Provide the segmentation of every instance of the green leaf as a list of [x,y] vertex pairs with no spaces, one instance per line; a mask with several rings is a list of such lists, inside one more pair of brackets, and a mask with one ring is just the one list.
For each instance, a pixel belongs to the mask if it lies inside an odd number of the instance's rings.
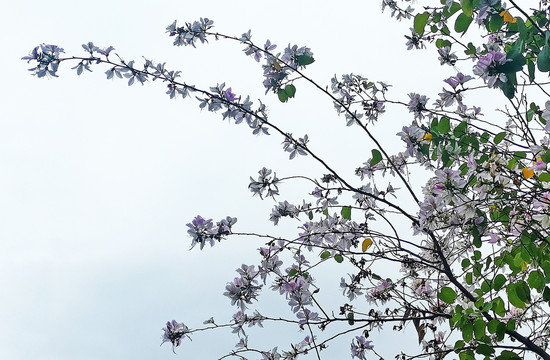
[[351,220],[351,207],[347,206],[343,207],[342,206],[341,213],[342,217],[347,220]]
[[469,285],[471,285],[473,282],[473,274],[470,272],[466,274],[465,278],[465,282]]
[[467,49],[463,52],[467,55],[472,55],[476,54],[477,50],[475,46],[474,46],[472,42],[469,42],[467,46]]
[[461,9],[461,7],[459,3],[453,2],[450,8],[450,9],[445,6],[445,7],[442,13],[444,17],[449,18],[454,14]]
[[284,103],[288,101],[288,96],[285,90],[283,89],[279,89],[278,93],[278,97],[280,101]]
[[473,260],[480,260],[482,256],[481,252],[479,250],[475,250],[472,257]]
[[505,132],[500,132],[502,133],[498,133],[494,138],[494,142],[495,144],[499,144],[505,137],[508,134]]
[[545,45],[541,52],[539,54],[537,60],[537,66],[538,70],[542,72],[546,72],[550,71],[550,47],[549,45]]
[[438,132],[441,134],[445,134],[449,133],[451,129],[450,126],[450,119],[444,116],[444,117],[441,118],[437,127]]
[[500,355],[496,357],[496,360],[521,360],[523,359],[516,354],[512,352],[507,350],[503,350]]
[[544,260],[540,265],[544,272],[546,277],[549,278],[550,278],[550,261],[546,260]]
[[494,278],[493,284],[493,288],[495,291],[499,291],[505,283],[506,281],[505,275],[499,274]]
[[489,20],[487,24],[487,28],[490,32],[494,33],[499,32],[504,23],[504,18],[497,13],[491,15]]
[[486,293],[490,292],[491,288],[491,282],[488,280],[484,280],[481,287],[481,291],[484,293]]
[[547,150],[541,157],[542,161],[546,163],[550,162],[550,150]]
[[455,22],[454,27],[455,31],[459,33],[463,33],[466,32],[472,21],[472,17],[466,15],[465,13],[460,13]]
[[500,322],[499,320],[493,319],[491,320],[490,320],[487,326],[489,333],[494,334],[497,332],[498,325]]
[[448,287],[442,287],[440,293],[438,294],[438,298],[448,304],[452,304],[457,297],[456,293],[452,288]]
[[475,320],[474,327],[473,326],[474,335],[475,339],[480,340],[485,336],[485,334],[486,322],[479,318]]
[[517,17],[516,19],[516,23],[510,23],[508,24],[510,32],[511,31],[518,31],[520,34],[520,38],[523,42],[524,41],[528,39],[530,34],[529,35],[528,30],[522,18],[521,17]]
[[526,59],[521,52],[515,50],[511,50],[506,54],[507,61],[503,64],[496,67],[496,72],[509,73],[521,71],[526,63]]
[[458,138],[463,137],[461,136],[465,135],[467,128],[467,123],[468,122],[464,121],[462,122],[454,128],[453,133],[454,136]]
[[[487,257],[486,260],[485,266],[485,270],[488,270],[490,265],[491,265],[492,259],[491,257]],[[503,216],[507,214],[508,213],[504,213],[505,209],[506,211],[507,209],[506,207],[503,211]],[[503,221],[502,218],[501,216],[501,221]]]
[[451,47],[451,45],[452,45],[450,41],[442,39],[437,39],[435,43],[437,48],[439,49],[445,47]]
[[535,79],[535,64],[532,60],[528,60],[527,62],[528,68],[528,74],[530,83],[532,83]]
[[468,343],[472,340],[473,336],[473,324],[469,322],[467,322],[462,328],[462,334],[463,340],[467,343]]
[[490,137],[490,134],[486,132],[485,132],[481,135],[480,140],[480,142],[483,143],[487,143]]
[[370,162],[370,165],[373,166],[377,164],[382,160],[382,156],[379,150],[375,149],[373,149],[371,150],[372,154],[372,158]]
[[506,310],[504,305],[504,301],[499,297],[498,297],[494,299],[493,298],[492,305],[493,303],[492,309],[496,314],[500,316],[504,316],[506,314]]
[[513,305],[518,308],[522,308],[521,309],[525,308],[525,302],[521,300],[516,290],[517,289],[517,285],[516,283],[512,283],[507,286],[506,291],[507,291],[508,299],[512,305]]
[[354,314],[355,313],[351,312],[347,314],[348,324],[350,325],[354,325]]
[[295,86],[291,84],[289,85],[287,85],[284,90],[288,98],[293,98],[295,96],[296,90]]
[[476,348],[476,353],[481,354],[487,356],[489,356],[495,352],[493,348],[493,347],[490,346],[486,344],[480,343]]
[[527,155],[525,152],[521,151],[516,151],[518,152],[514,152],[514,157],[515,157],[519,159],[524,159],[528,156]]
[[505,96],[509,99],[513,99],[515,94],[516,89],[514,85],[511,81],[511,74],[507,73],[506,75],[508,79],[506,82],[500,84],[499,86]]
[[549,182],[550,180],[550,173],[544,172],[545,173],[541,173],[538,177],[540,181]]
[[299,65],[304,66],[308,65],[314,62],[315,61],[313,57],[304,54],[302,55],[298,55],[296,58],[296,60]]
[[474,233],[473,244],[476,248],[480,248],[482,246],[482,242],[481,237],[479,234],[475,234]]
[[518,297],[521,301],[525,303],[529,303],[530,301],[530,289],[528,285],[524,280],[518,282],[516,287],[515,288],[516,293]]
[[502,323],[504,322],[499,322],[499,324],[497,326],[496,336],[498,341],[502,341],[503,340],[507,329],[506,324]]
[[447,150],[443,149],[442,152],[441,156],[441,160],[443,164],[445,167],[449,167],[449,163],[450,161],[452,165],[452,161],[450,158],[450,154]]
[[314,212],[310,211],[309,210],[308,215],[309,220],[313,220],[313,216],[314,218],[313,214],[313,213]]
[[429,13],[427,12],[423,12],[425,13],[420,13],[415,16],[414,21],[414,30],[417,34],[422,35],[424,32],[424,30],[429,18]]
[[539,292],[542,291],[545,285],[545,280],[543,274],[538,270],[534,270],[529,274],[528,281],[529,286],[538,290]]
[[334,256],[335,261],[338,263],[342,263],[344,259],[342,255],[338,254]]
[[510,331],[515,331],[516,320],[514,319],[509,319],[506,325],[507,330]]
[[463,340],[459,340],[455,342],[454,349],[456,351],[461,349],[464,348],[465,344]]
[[298,271],[296,271],[298,270],[293,268],[289,271],[288,276],[291,277],[292,277],[296,275]]
[[472,350],[468,350],[461,352],[459,355],[459,359],[462,360],[475,360],[475,356]]
[[473,0],[462,0],[460,1],[462,9],[465,15],[471,17],[473,12]]
[[332,254],[328,251],[325,251],[320,255],[321,259],[326,259],[330,257],[331,255]]

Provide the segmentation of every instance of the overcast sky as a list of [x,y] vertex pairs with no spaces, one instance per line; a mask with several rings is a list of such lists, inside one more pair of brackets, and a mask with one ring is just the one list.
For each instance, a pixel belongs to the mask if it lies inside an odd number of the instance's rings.
[[[249,29],[260,46],[268,38],[282,50],[288,43],[310,46],[317,61],[307,69],[309,75],[325,86],[333,75],[352,72],[393,84],[396,97],[415,91],[436,98],[444,77],[454,75],[452,67],[441,70],[432,50],[427,57],[406,51],[404,36],[411,24],[398,23],[380,11],[380,1],[297,1],[292,3],[255,1],[120,1],[34,0],[9,2],[0,16],[3,76],[0,97],[0,358],[13,360],[34,359],[213,359],[232,349],[238,339],[227,331],[197,334],[173,355],[169,346],[159,347],[164,322],[173,318],[194,328],[213,315],[221,323],[229,320],[235,311],[221,294],[241,263],[256,264],[256,249],[263,244],[259,240],[237,239],[204,251],[187,251],[190,244],[185,225],[198,214],[217,220],[228,215],[239,217],[238,230],[277,234],[294,233],[297,222],[274,229],[268,220],[273,202],[250,197],[248,178],[264,166],[274,168],[280,176],[304,174],[322,176],[322,169],[306,158],[289,162],[278,137],[254,137],[247,127],[221,122],[221,117],[200,111],[195,100],[170,101],[161,83],[127,86],[125,81],[106,81],[103,66],[79,77],[64,63],[57,79],[38,79],[27,72],[28,65],[19,59],[41,42],[64,47],[68,55],[83,55],[81,44],[92,40],[99,47],[113,46],[124,59],[140,62],[143,56],[167,64],[168,69],[181,70],[184,81],[205,88],[225,81],[236,93],[262,99],[269,107],[272,121],[296,135],[310,134],[312,146],[337,169],[352,179],[354,169],[369,158],[372,144],[337,117],[329,100],[305,83],[297,82],[296,98],[283,105],[272,95],[264,97],[261,66],[243,54],[240,44],[217,42],[196,48],[174,48],[164,29],[176,19],[181,23],[207,17],[214,20],[216,31],[238,36]],[[300,338],[276,328],[268,329],[262,341],[284,348]],[[393,136],[410,118],[386,116],[383,120],[388,136]],[[295,201],[310,189],[308,184],[294,183],[280,189]],[[265,291],[263,309],[273,315],[284,300]],[[349,338],[331,354],[349,357]],[[335,297],[340,295],[337,274],[331,280]],[[346,300],[338,296],[335,305]]]

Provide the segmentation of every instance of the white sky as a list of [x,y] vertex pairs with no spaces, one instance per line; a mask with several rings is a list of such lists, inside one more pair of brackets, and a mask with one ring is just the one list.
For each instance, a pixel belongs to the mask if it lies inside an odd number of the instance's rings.
[[[238,94],[248,94],[269,104],[271,120],[299,136],[308,132],[313,147],[352,180],[354,169],[369,158],[372,145],[334,113],[331,102],[302,81],[296,83],[296,98],[283,105],[272,95],[264,98],[260,65],[244,55],[239,44],[218,42],[196,48],[175,48],[164,30],[175,18],[181,23],[205,17],[215,20],[215,30],[237,36],[252,28],[253,39],[262,44],[268,38],[282,50],[288,43],[310,46],[316,59],[307,72],[322,85],[329,85],[332,75],[353,72],[392,83],[394,98],[413,91],[428,94],[434,101],[443,84],[439,80],[455,74],[452,68],[441,69],[433,51],[417,58],[418,52],[406,52],[404,36],[411,25],[396,22],[380,12],[380,1],[301,1],[291,3],[252,1],[92,1],[31,0],[6,3],[0,17],[0,36],[4,49],[0,64],[4,71],[0,97],[0,343],[0,358],[5,359],[213,359],[232,349],[237,340],[228,330],[196,335],[173,355],[168,344],[159,349],[162,326],[173,318],[195,328],[212,315],[221,323],[229,320],[234,311],[222,293],[239,265],[257,263],[256,250],[262,242],[238,238],[202,252],[190,251],[185,224],[198,214],[217,220],[228,215],[239,217],[238,230],[292,234],[298,222],[274,229],[267,220],[273,203],[250,197],[247,180],[263,166],[272,167],[281,176],[304,174],[319,176],[324,172],[308,158],[288,162],[277,137],[253,137],[246,126],[227,125],[219,116],[200,111],[193,100],[170,101],[162,84],[126,86],[126,81],[106,81],[103,66],[78,78],[69,63],[62,64],[61,78],[45,80],[32,77],[21,58],[39,43],[59,44],[70,55],[84,54],[80,44],[90,41],[101,47],[112,45],[123,58],[139,63],[142,56],[166,63],[169,68],[182,71],[183,79],[203,89],[225,81]],[[392,136],[411,119],[398,112],[383,118],[385,135]],[[295,337],[276,328],[262,339],[284,349]],[[300,182],[281,187],[295,201],[311,189]],[[267,290],[262,298],[267,313],[285,301]],[[339,272],[331,284],[336,304],[345,302],[338,289]],[[349,357],[349,337],[332,354]]]

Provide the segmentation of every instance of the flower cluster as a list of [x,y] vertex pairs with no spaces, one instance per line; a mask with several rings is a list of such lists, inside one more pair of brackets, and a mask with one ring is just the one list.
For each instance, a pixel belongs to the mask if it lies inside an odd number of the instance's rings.
[[208,243],[213,247],[215,240],[220,241],[230,234],[233,225],[237,222],[237,218],[229,216],[221,220],[214,225],[212,219],[205,219],[198,214],[192,222],[187,224],[188,229],[187,233],[192,239],[191,249],[198,244],[199,244],[201,251],[205,244]]
[[267,276],[273,274],[280,276],[281,275],[280,266],[284,265],[277,255],[278,249],[274,247],[268,248],[260,248],[259,251],[263,258],[261,262],[259,267],[258,272],[263,281],[264,284],[266,284]]
[[307,151],[306,153],[307,146],[308,141],[309,143],[308,134],[304,135],[304,137],[297,140],[292,137],[292,134],[288,133],[285,137],[283,144],[283,150],[290,153],[289,159],[295,159],[296,155],[307,156]]
[[410,99],[408,106],[409,112],[413,113],[416,119],[422,119],[428,112],[426,106],[428,99],[425,95],[421,95],[416,93],[411,93],[408,95]]
[[64,49],[59,47],[55,45],[50,45],[42,44],[34,48],[28,56],[22,57],[22,60],[26,60],[28,63],[32,61],[36,61],[37,63],[36,67],[28,69],[34,75],[38,76],[39,78],[49,76],[57,77],[56,73],[58,69],[60,61],[60,54],[64,52]]
[[323,210],[328,209],[329,206],[334,206],[338,204],[337,197],[338,196],[330,196],[331,192],[330,190],[323,191],[323,190],[316,186],[312,193],[312,196],[317,199],[316,204],[316,205],[321,207]]
[[261,290],[262,286],[256,279],[258,273],[254,268],[254,266],[248,266],[243,264],[240,269],[235,270],[239,273],[240,277],[237,277],[226,285],[226,292],[222,293],[231,300],[231,305],[237,305],[244,312],[247,304],[251,304],[252,300],[256,300],[260,290]]
[[490,51],[487,55],[481,57],[473,69],[473,73],[481,77],[487,84],[489,88],[496,88],[507,81],[506,75],[499,70],[500,66],[504,65],[507,61],[506,54],[504,53],[494,51]]
[[355,277],[350,275],[352,281],[348,284],[344,278],[342,276],[340,284],[340,288],[343,289],[343,295],[347,297],[350,301],[352,301],[363,294],[359,281],[360,280]]
[[387,280],[383,280],[377,285],[373,288],[369,289],[368,293],[366,295],[367,301],[370,303],[374,303],[376,304],[378,300],[383,304],[390,300],[391,298],[390,290],[395,286],[389,279]]
[[190,332],[187,326],[182,323],[178,323],[175,319],[166,323],[166,327],[162,329],[164,332],[161,345],[169,341],[172,345],[173,352],[174,348],[180,346],[182,338],[189,337],[188,333]]
[[[407,19],[411,18],[411,14],[415,11],[414,10],[409,4],[405,9],[403,9],[397,5],[397,1],[395,0],[382,0],[382,11],[386,10],[386,8],[390,9],[391,13],[391,17],[395,17],[397,21],[398,20]],[[404,1],[411,2],[411,0],[401,0]]]
[[275,224],[273,225],[277,225],[281,217],[297,218],[299,214],[299,210],[296,207],[285,200],[284,202],[279,202],[279,204],[273,208],[272,212],[270,216],[270,220]]
[[258,311],[254,311],[252,316],[246,315],[243,311],[239,311],[232,316],[233,321],[232,332],[245,336],[241,340],[237,347],[244,347],[247,345],[247,341],[248,337],[243,329],[244,325],[248,325],[248,327],[257,326],[261,328],[263,327],[262,321],[265,320],[265,317],[261,315]]
[[[317,319],[317,314],[313,313],[303,314],[298,316],[299,312],[303,311],[304,307],[312,305],[312,295],[309,288],[313,281],[310,275],[306,277],[302,275],[303,276],[292,276],[290,281],[283,278],[279,279],[272,287],[274,290],[278,290],[280,294],[285,296],[288,301],[288,304],[292,311],[297,314],[297,317],[303,319],[307,316]],[[294,272],[299,273],[296,268],[287,269],[289,274]]]
[[[381,114],[385,112],[385,105],[383,98],[379,98],[379,93],[384,96],[390,86],[383,82],[379,82],[375,83],[370,81],[365,77],[353,73],[342,75],[340,80],[335,75],[331,80],[331,90],[336,99],[333,103],[338,114],[345,114],[347,126],[351,126],[364,116],[371,122],[376,122]],[[360,112],[355,109],[350,108],[355,104],[361,104]]]
[[447,64],[453,66],[455,65],[458,58],[454,53],[451,53],[451,48],[447,46],[439,49],[438,50],[439,58],[441,66],[442,65]]
[[424,41],[423,34],[419,34],[415,32],[415,30],[411,28],[411,34],[410,36],[404,35],[407,40],[406,44],[407,48],[407,50],[412,50],[413,48],[418,49],[422,49],[426,47],[424,43]]
[[356,357],[361,360],[367,360],[366,355],[368,350],[371,350],[375,347],[372,345],[372,341],[367,341],[365,336],[356,336],[354,341],[351,344],[351,354],[352,358],[356,358]]
[[262,134],[269,135],[268,128],[264,125],[266,118],[265,105],[260,103],[259,107],[255,111],[252,107],[253,103],[248,95],[241,102],[241,96],[237,96],[233,91],[231,87],[226,89],[225,82],[214,87],[210,87],[210,92],[202,92],[207,97],[198,97],[200,109],[206,109],[211,112],[216,112],[224,109],[222,115],[223,119],[233,119],[237,125],[244,121],[253,131],[254,136]]
[[169,33],[169,36],[175,36],[173,44],[176,46],[186,46],[190,45],[194,47],[198,39],[202,44],[208,40],[206,38],[208,34],[207,31],[213,27],[213,21],[206,18],[200,18],[200,21],[195,21],[192,23],[187,23],[183,26],[179,27],[178,28],[176,20],[170,25],[166,28],[166,32]]
[[276,47],[268,42],[264,47],[266,54],[266,61],[263,66],[264,76],[263,84],[266,89],[266,93],[270,91],[277,93],[285,82],[289,75],[306,66],[314,62],[313,54],[309,48],[305,47],[299,47],[296,45],[286,47],[283,54],[279,53],[274,55],[268,52]]
[[303,230],[299,235],[301,240],[305,245],[310,246],[320,247],[328,249],[334,249],[331,251],[349,251],[358,245],[360,238],[364,237],[364,231],[355,221],[347,220],[336,215],[329,215],[317,222],[312,221],[305,223],[299,228]]
[[250,176],[250,183],[248,187],[253,194],[253,196],[256,195],[263,199],[263,196],[273,197],[274,199],[275,195],[279,195],[278,183],[280,182],[275,173],[270,169],[264,167],[258,172],[260,177],[256,180]]
[[247,48],[244,49],[245,54],[249,56],[253,56],[258,63],[262,58],[264,53],[266,54],[271,52],[276,49],[277,45],[271,44],[270,40],[267,40],[264,46],[263,50],[252,44],[251,39],[250,30],[248,33],[244,33],[241,38],[241,41],[248,44]]

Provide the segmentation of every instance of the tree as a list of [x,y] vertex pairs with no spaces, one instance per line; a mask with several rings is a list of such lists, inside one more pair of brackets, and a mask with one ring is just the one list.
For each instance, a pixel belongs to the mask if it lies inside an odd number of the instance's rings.
[[[392,99],[389,85],[354,74],[333,77],[329,90],[310,78],[305,71],[316,62],[311,48],[289,44],[281,53],[268,39],[262,47],[253,41],[250,31],[238,37],[215,32],[212,21],[206,18],[179,26],[176,21],[166,28],[176,46],[195,46],[211,39],[232,41],[243,45],[245,54],[262,63],[267,99],[277,98],[281,102],[295,101],[300,82],[310,83],[333,102],[337,113],[374,144],[370,158],[354,171],[360,181],[338,172],[308,145],[308,135],[296,137],[273,123],[264,103],[236,93],[223,83],[205,90],[180,81],[180,73],[147,59],[142,68],[114,53],[114,47],[100,48],[91,43],[84,44],[85,56],[63,57],[63,48],[42,44],[22,59],[37,65],[29,70],[39,77],[55,76],[61,62],[74,62],[78,76],[95,65],[107,65],[106,78],[126,78],[129,85],[157,80],[166,83],[169,98],[195,96],[201,109],[221,113],[223,118],[248,125],[255,135],[277,134],[283,138],[283,148],[291,159],[307,155],[326,169],[324,175],[306,178],[313,190],[300,205],[278,200],[269,218],[275,226],[284,218],[299,221],[299,233],[293,238],[239,231],[234,216],[216,221],[198,216],[187,225],[192,247],[202,248],[232,237],[251,236],[265,239],[258,264],[241,266],[223,293],[237,309],[230,324],[221,324],[209,319],[202,328],[172,321],[165,325],[163,342],[171,342],[173,350],[196,331],[230,326],[240,341],[226,357],[244,358],[261,355],[265,359],[291,359],[310,352],[321,358],[323,349],[336,337],[350,337],[352,357],[364,359],[376,349],[368,335],[374,330],[399,331],[414,327],[421,349],[418,354],[397,353],[397,358],[444,357],[455,351],[462,360],[480,357],[515,360],[532,354],[548,360],[550,280],[548,163],[550,159],[548,82],[538,81],[550,71],[549,14],[546,1],[539,1],[538,8],[528,10],[511,1],[510,8],[498,0],[440,1],[414,9],[407,3],[384,0],[382,5],[394,18],[412,20],[412,33],[406,36],[409,50],[435,45],[441,65],[461,66],[462,71],[444,80],[446,86],[432,105],[427,96],[412,92],[407,100]],[[283,351],[258,349],[249,341],[244,328],[272,321],[285,322],[304,330],[308,334]],[[334,264],[350,264],[355,272],[343,276],[339,286],[348,299],[336,311],[323,306],[315,277],[318,268]],[[414,119],[397,134],[405,144],[405,150],[392,155],[375,126],[389,107],[406,107]],[[267,284],[285,298],[294,316],[290,318],[268,316],[249,309]],[[249,185],[252,194],[264,199],[280,197],[279,185],[298,176],[279,178],[274,171],[263,167]],[[506,102],[497,114],[483,115],[480,108],[466,103],[465,96],[488,88]],[[421,189],[414,185],[412,174],[429,179]],[[386,264],[399,264],[401,274],[386,270]],[[348,324],[348,330],[336,329],[336,324]],[[472,41],[464,41],[466,35],[472,35]],[[383,307],[369,310],[371,304]],[[416,206],[409,210],[408,200]]]

